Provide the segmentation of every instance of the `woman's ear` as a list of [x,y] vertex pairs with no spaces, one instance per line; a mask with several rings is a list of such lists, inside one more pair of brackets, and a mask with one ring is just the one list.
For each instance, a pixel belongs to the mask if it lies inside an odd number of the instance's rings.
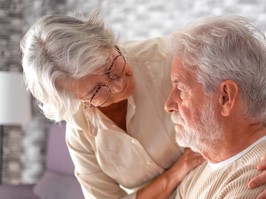
[[235,105],[239,90],[238,86],[236,82],[232,80],[226,80],[222,82],[219,87],[219,104],[221,108],[221,114],[224,116],[229,116],[231,113]]

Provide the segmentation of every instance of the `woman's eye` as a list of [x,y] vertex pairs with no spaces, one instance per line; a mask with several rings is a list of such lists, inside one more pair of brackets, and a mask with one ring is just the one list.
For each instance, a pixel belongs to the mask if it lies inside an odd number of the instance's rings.
[[100,93],[102,86],[99,86],[99,88],[98,86],[94,92],[94,95],[98,95]]
[[112,71],[113,69],[113,64],[107,67],[106,68],[106,73],[108,73]]

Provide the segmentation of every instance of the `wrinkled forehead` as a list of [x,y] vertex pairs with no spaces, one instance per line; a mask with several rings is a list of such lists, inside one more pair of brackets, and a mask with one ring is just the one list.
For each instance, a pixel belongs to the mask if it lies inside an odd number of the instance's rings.
[[[103,57],[102,64],[98,66],[100,67],[95,68],[95,70],[90,74],[102,74],[109,65],[111,65],[115,57],[120,54],[120,50],[119,52],[116,48],[112,48],[107,51],[102,52],[104,56],[101,57]],[[101,52],[100,53],[101,55]]]
[[173,83],[186,84],[196,83],[197,82],[196,73],[195,71],[190,70],[185,66],[183,65],[182,61],[179,57],[175,57],[173,60],[172,64],[171,73],[171,80]]

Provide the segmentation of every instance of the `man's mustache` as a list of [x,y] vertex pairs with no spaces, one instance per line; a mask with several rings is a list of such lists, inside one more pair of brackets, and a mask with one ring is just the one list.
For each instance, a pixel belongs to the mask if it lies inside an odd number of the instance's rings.
[[183,124],[183,120],[178,112],[174,112],[172,113],[171,114],[171,121],[175,124]]

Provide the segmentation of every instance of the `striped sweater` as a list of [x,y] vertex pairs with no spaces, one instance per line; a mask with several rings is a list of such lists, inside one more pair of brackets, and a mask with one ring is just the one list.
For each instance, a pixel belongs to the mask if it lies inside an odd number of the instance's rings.
[[237,159],[222,167],[218,168],[210,168],[209,164],[206,162],[201,165],[191,172],[182,182],[177,189],[176,199],[240,199],[255,199],[257,195],[265,189],[266,185],[264,185],[254,189],[249,189],[247,185],[248,181],[260,172],[255,168],[266,151],[266,141],[264,140],[257,144]]

